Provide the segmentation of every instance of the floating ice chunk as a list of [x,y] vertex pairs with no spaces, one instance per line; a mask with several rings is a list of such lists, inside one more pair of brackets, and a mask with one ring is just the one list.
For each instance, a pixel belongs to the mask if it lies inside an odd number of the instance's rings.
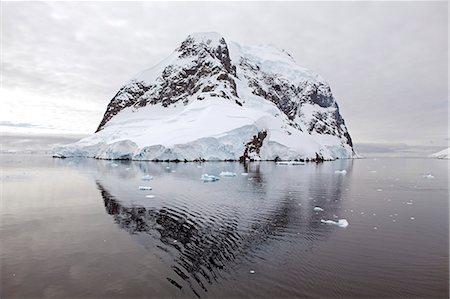
[[202,174],[201,179],[202,181],[207,182],[214,182],[219,180],[220,178],[216,176],[212,175],[204,174]]
[[431,174],[428,174],[423,176],[425,177],[423,178],[432,179],[435,177]]
[[174,173],[177,171],[175,170],[170,171],[173,173]]
[[155,195],[147,195],[144,197],[149,198],[155,198]]
[[202,166],[200,165],[198,165],[197,168],[202,168]]
[[252,274],[254,274],[256,272],[253,270],[248,271]]
[[299,161],[280,161],[275,163],[278,165],[305,165],[305,162]]
[[115,163],[111,163],[110,166],[114,167],[118,167],[119,165]]
[[412,205],[414,203],[410,202],[406,202],[407,205]]
[[227,171],[222,171],[220,174],[220,176],[231,177],[233,177],[237,175],[236,173]]
[[345,219],[339,219],[338,221],[330,220],[321,220],[321,223],[330,224],[331,224],[344,228],[348,226],[349,224],[347,220]]
[[148,186],[139,186],[139,190],[152,190],[152,187]]
[[414,220],[416,218],[414,217],[410,217],[411,220]]
[[144,175],[146,176],[142,176],[141,179],[142,180],[148,181],[153,179],[153,177],[149,175]]
[[313,208],[314,211],[319,212],[324,211],[324,209],[320,207],[317,206]]
[[384,190],[380,188],[381,189],[377,189],[378,192],[382,192]]
[[373,173],[377,173],[377,171],[375,170],[373,170],[369,172]]
[[128,171],[132,168],[127,168],[124,170]]
[[164,169],[170,170],[170,167],[168,166]]
[[339,174],[346,175],[347,171],[345,170],[337,170],[336,169],[335,174]]
[[248,176],[248,173],[241,173],[242,176]]

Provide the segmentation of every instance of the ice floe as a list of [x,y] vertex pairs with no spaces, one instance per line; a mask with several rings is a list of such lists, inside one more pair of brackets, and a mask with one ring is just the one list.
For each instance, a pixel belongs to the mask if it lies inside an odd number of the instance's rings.
[[149,198],[155,198],[155,195],[147,195],[144,197]]
[[425,177],[423,178],[432,179],[435,177],[431,174],[428,174],[423,176]]
[[345,170],[337,170],[336,169],[335,174],[339,174],[346,175],[347,173],[347,171]]
[[345,219],[339,219],[338,221],[330,220],[323,220],[322,218],[321,223],[322,223],[335,225],[343,228],[347,227],[349,224],[347,220]]
[[219,180],[220,178],[216,176],[212,175],[204,174],[203,173],[200,179],[205,182],[214,182]]
[[241,173],[242,176],[248,176],[248,173]]
[[139,186],[139,190],[152,190],[152,187],[148,186]]
[[305,165],[305,162],[297,161],[280,161],[275,163],[278,165]]
[[317,206],[313,208],[314,211],[319,212],[324,211],[324,209],[320,207]]
[[148,181],[153,179],[153,177],[149,175],[144,175],[146,176],[142,176],[141,179],[142,180]]
[[222,171],[220,174],[220,176],[231,177],[233,177],[237,175],[236,173],[227,171]]

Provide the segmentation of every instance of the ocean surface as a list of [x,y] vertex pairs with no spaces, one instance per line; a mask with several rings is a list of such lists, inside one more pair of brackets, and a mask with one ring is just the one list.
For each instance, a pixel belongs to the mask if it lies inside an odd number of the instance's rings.
[[[105,161],[90,159],[53,159],[47,156],[5,154],[0,156],[2,188],[0,224],[1,298],[176,298],[288,298],[301,297],[358,298],[448,298],[449,286],[449,161],[432,159],[388,158],[347,160],[291,166],[283,166],[270,162],[244,164],[234,163],[161,163],[121,161]],[[203,182],[200,178],[204,173],[221,177],[217,182]],[[342,227],[320,221],[346,219],[350,225]],[[222,171],[236,172],[234,177],[219,176]],[[151,180],[142,180],[145,175],[153,176]],[[313,211],[318,206],[324,211]]]

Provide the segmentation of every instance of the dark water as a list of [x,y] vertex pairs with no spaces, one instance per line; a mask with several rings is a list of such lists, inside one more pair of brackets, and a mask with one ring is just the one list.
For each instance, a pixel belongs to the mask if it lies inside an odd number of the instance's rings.
[[[272,163],[255,163],[245,167],[237,163],[222,163],[186,164],[134,162],[115,162],[86,159],[77,160],[30,156],[2,155],[1,160],[2,177],[1,242],[1,298],[21,297],[120,298],[213,297],[239,298],[346,297],[369,298],[420,297],[448,298],[449,239],[448,161],[425,159],[369,159],[330,162],[300,166],[277,166]],[[237,177],[222,177],[218,182],[204,183],[199,178],[204,173],[219,175],[222,170],[237,172]],[[320,219],[347,219],[350,225],[346,228],[320,223]],[[140,191],[138,186],[152,186],[153,191]],[[147,182],[140,179],[148,173],[155,178]],[[324,212],[313,212],[315,206],[323,207]],[[345,170],[347,175],[335,174],[335,170]],[[423,178],[427,174],[432,174],[435,178]]]

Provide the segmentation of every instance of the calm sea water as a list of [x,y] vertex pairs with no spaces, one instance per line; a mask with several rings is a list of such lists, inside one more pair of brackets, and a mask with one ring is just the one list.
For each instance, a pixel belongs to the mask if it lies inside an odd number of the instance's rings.
[[[99,161],[91,159],[53,159],[41,156],[2,155],[0,159],[2,186],[2,200],[0,229],[1,247],[1,298],[67,297],[74,298],[123,298],[216,297],[237,298],[347,297],[368,298],[421,297],[448,298],[449,228],[448,161],[428,159],[375,159],[345,160],[300,166],[278,166],[273,163],[253,163],[247,166],[237,163],[164,163]],[[205,173],[217,175],[222,171],[237,172],[237,177],[223,177],[217,182],[202,183],[200,176]],[[347,218],[349,226],[345,228],[320,222]],[[148,173],[154,180],[144,181],[140,178]],[[151,186],[153,190],[139,190],[139,186]],[[317,206],[324,208],[323,212],[312,211]],[[335,170],[346,170],[347,174],[336,174]],[[425,178],[429,173],[435,178]]]

